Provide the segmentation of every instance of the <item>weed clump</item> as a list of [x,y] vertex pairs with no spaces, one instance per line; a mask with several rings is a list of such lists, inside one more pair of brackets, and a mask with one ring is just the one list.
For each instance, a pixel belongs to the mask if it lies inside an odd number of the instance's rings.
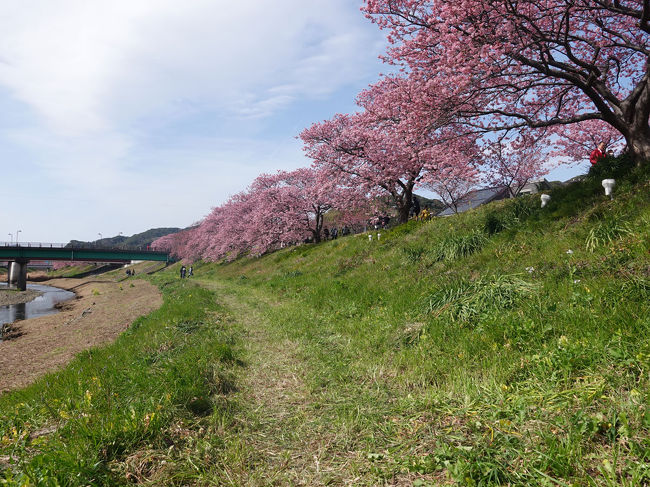
[[401,248],[402,252],[404,253],[404,257],[405,263],[410,264],[415,264],[421,259],[423,255],[425,255],[427,250],[425,246],[419,245],[412,245],[410,246],[406,246]]
[[463,281],[440,288],[428,297],[427,312],[431,314],[440,315],[446,314],[456,321],[463,322],[470,322],[481,316],[491,313],[497,313],[505,309],[512,308],[519,299],[530,296],[538,287],[516,276],[501,275],[493,277],[483,278],[473,281]]
[[475,231],[466,235],[452,235],[445,238],[432,248],[430,256],[433,261],[451,261],[468,256],[480,250],[486,244],[488,240],[484,233],[479,231]]
[[483,229],[486,234],[490,236],[498,233],[502,231],[514,228],[519,225],[534,213],[534,209],[537,201],[532,198],[520,196],[513,200],[509,201],[507,205],[498,210],[492,210],[485,215]]
[[587,251],[592,252],[597,248],[601,246],[616,240],[626,235],[630,235],[634,234],[633,230],[627,223],[623,222],[617,217],[609,217],[604,220],[599,222],[593,227],[591,229],[585,241],[585,247]]

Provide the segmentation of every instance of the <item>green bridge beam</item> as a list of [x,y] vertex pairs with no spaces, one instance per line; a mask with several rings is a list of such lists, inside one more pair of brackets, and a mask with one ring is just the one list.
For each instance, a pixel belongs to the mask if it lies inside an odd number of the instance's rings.
[[171,260],[168,253],[164,252],[114,249],[63,248],[61,247],[34,247],[10,246],[8,247],[0,247],[0,260],[14,261],[18,259],[23,260],[48,260],[71,261],[104,262],[125,262],[135,260],[168,262]]

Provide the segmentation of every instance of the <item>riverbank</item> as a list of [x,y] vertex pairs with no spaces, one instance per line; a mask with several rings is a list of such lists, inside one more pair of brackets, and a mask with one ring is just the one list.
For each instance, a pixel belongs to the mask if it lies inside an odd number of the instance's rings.
[[0,288],[0,306],[14,305],[17,304],[27,303],[31,301],[44,293],[34,290],[29,289],[25,291],[19,291],[15,289]]
[[48,281],[48,285],[76,292],[76,297],[59,305],[60,313],[17,322],[12,325],[4,341],[0,342],[0,370],[12,370],[11,374],[0,375],[0,394],[9,390],[25,386],[33,382],[39,377],[62,367],[72,360],[75,355],[83,350],[112,342],[137,318],[158,308],[162,303],[161,294],[155,286],[146,281],[134,280],[127,283],[104,281],[89,278],[84,280],[74,279],[56,279]]

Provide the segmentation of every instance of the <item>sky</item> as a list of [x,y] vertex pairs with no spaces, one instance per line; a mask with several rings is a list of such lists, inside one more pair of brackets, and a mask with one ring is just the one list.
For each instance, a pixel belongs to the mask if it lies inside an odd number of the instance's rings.
[[[245,189],[258,174],[309,166],[296,135],[313,123],[331,118],[335,113],[353,111],[355,96],[388,69],[379,59],[386,46],[385,35],[359,12],[360,0],[241,0],[237,2],[218,0],[110,0],[23,0],[0,4],[0,142],[1,177],[0,242],[18,237],[20,242],[64,242],[138,233],[154,227],[185,227],[201,219],[231,195]],[[574,175],[563,170],[560,179]]]

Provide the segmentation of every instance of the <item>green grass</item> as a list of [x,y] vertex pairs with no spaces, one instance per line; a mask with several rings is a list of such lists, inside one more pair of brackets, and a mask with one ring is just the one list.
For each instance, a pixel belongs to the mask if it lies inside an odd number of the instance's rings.
[[[113,345],[81,353],[63,372],[48,375],[29,388],[0,396],[0,454],[5,456],[0,471],[0,484],[21,485],[124,485],[145,477],[197,478],[197,470],[176,465],[175,456],[186,455],[197,464],[210,463],[194,448],[204,442],[197,431],[225,421],[229,414],[228,393],[232,386],[231,369],[236,366],[232,330],[226,326],[229,317],[215,304],[212,293],[188,283],[164,285],[164,304],[160,309],[138,320]],[[163,465],[152,452],[163,448],[169,461]],[[219,438],[215,436],[206,441],[218,450]]]
[[52,270],[48,271],[48,278],[73,278],[79,275],[90,271],[95,269],[98,265],[90,263],[92,264],[84,264],[68,266],[64,267],[60,269]]
[[[195,264],[196,282],[177,283],[178,264],[151,277],[165,292],[165,307],[136,323],[114,346],[83,354],[70,367],[24,390],[0,397],[0,454],[17,459],[2,473],[10,482],[49,485],[117,485],[137,482],[147,485],[307,485],[630,486],[650,485],[650,233],[650,183],[648,173],[616,160],[582,182],[553,191],[550,203],[543,210],[536,196],[498,202],[458,216],[402,225],[369,242],[365,234],[283,250],[257,259],[243,259],[227,264]],[[614,200],[605,197],[599,178],[613,175],[618,179]],[[29,434],[54,424],[57,432],[31,439]]]
[[537,196],[501,202],[458,216],[422,224],[415,221],[382,234],[382,241],[369,242],[362,236],[282,251],[259,259],[203,267],[203,278],[224,283],[232,295],[254,296],[275,334],[299,342],[312,402],[308,427],[300,432],[305,437],[337,436],[337,446],[330,451],[334,485],[355,478],[358,486],[400,482],[434,486],[447,482],[464,485],[650,485],[650,392],[649,381],[650,361],[650,186],[646,172],[619,178],[614,201],[605,197],[596,176],[553,192],[551,203],[541,210]]

